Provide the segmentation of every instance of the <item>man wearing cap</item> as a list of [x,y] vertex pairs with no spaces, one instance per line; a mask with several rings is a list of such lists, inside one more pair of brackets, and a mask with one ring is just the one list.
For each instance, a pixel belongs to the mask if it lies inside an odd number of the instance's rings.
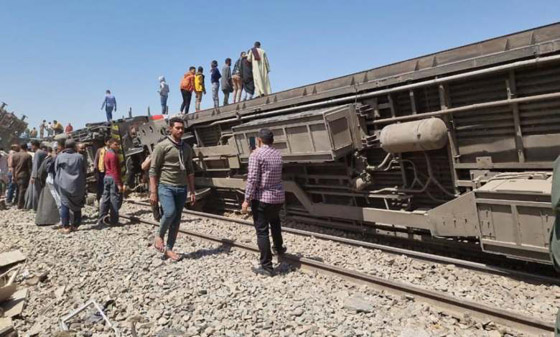
[[269,226],[271,232],[274,245],[274,250],[279,254],[285,253],[286,249],[283,245],[279,212],[285,200],[285,194],[282,181],[282,157],[280,152],[272,146],[274,140],[272,132],[268,129],[260,129],[258,136],[258,148],[250,155],[245,195],[245,200],[242,205],[242,212],[246,213],[250,204],[257,236],[257,241],[260,252],[260,260],[261,268],[257,272],[270,276],[274,275],[272,264],[272,255],[269,238]]

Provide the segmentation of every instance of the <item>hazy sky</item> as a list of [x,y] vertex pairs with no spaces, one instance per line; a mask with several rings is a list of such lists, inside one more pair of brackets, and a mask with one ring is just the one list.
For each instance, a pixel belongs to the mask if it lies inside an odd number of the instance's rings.
[[[8,110],[27,115],[32,126],[36,126],[42,119],[69,121],[78,129],[88,122],[104,121],[105,113],[100,110],[106,89],[111,89],[117,98],[119,110],[115,116],[121,117],[131,107],[134,115],[144,115],[150,106],[152,113],[160,111],[157,76],[166,75],[171,90],[168,103],[171,113],[178,112],[181,101],[179,82],[188,67],[203,65],[206,74],[211,60],[216,59],[221,67],[226,56],[236,60],[242,50],[250,48],[255,40],[260,40],[270,59],[272,91],[279,91],[482,40],[560,21],[560,1],[495,0],[475,1],[394,1],[301,1],[124,1],[75,0],[54,1],[0,0],[0,100],[9,104]],[[203,98],[203,107],[211,106],[211,93]]]

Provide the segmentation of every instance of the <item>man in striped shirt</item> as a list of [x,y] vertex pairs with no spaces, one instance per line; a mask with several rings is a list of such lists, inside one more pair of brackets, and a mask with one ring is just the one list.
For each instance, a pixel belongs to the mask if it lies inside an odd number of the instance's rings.
[[278,254],[283,254],[286,250],[283,243],[279,213],[285,200],[285,194],[282,181],[282,157],[280,151],[272,147],[273,141],[273,133],[268,129],[260,129],[258,136],[258,149],[251,154],[249,161],[248,174],[245,195],[245,200],[242,206],[242,212],[246,213],[250,203],[252,211],[257,235],[257,241],[260,252],[260,263],[262,268],[259,272],[268,276],[274,276],[272,264],[272,255],[269,238],[269,225],[275,249]]

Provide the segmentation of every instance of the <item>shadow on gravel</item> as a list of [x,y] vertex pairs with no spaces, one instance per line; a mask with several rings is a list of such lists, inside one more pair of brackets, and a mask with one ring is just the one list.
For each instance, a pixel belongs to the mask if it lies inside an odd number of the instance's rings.
[[229,254],[231,250],[231,246],[229,245],[223,244],[218,247],[211,249],[201,249],[193,252],[187,253],[182,253],[183,260],[184,259],[199,259],[208,256],[220,254]]

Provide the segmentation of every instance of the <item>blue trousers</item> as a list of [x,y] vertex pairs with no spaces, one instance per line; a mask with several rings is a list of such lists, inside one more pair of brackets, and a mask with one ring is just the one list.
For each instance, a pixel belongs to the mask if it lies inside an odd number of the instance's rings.
[[13,179],[13,174],[10,172],[8,172],[8,185],[7,189],[6,202],[8,203],[12,203],[12,200],[13,202],[15,195],[16,197],[17,186],[16,182]]
[[[68,227],[70,223],[70,211],[69,207],[68,207],[61,203],[60,214],[62,227]],[[77,227],[81,224],[81,219],[82,217],[81,210],[72,212],[73,213],[72,226]]]
[[106,113],[107,121],[110,123],[111,122],[113,118],[112,115],[113,107],[111,106],[106,106],[105,111],[106,109]]
[[187,199],[187,186],[173,186],[159,183],[158,192],[159,201],[163,209],[163,213],[160,221],[159,236],[163,239],[167,231],[169,231],[166,246],[168,250],[172,250],[176,240],[179,229],[181,218],[183,208]]
[[162,108],[162,114],[167,114],[167,104],[168,96],[166,96],[160,95],[161,104]]
[[104,176],[104,183],[103,192],[100,203],[99,220],[103,219],[109,212],[110,216],[110,224],[115,226],[118,222],[118,212],[121,205],[121,196],[118,190],[117,185],[114,180],[112,176]]

